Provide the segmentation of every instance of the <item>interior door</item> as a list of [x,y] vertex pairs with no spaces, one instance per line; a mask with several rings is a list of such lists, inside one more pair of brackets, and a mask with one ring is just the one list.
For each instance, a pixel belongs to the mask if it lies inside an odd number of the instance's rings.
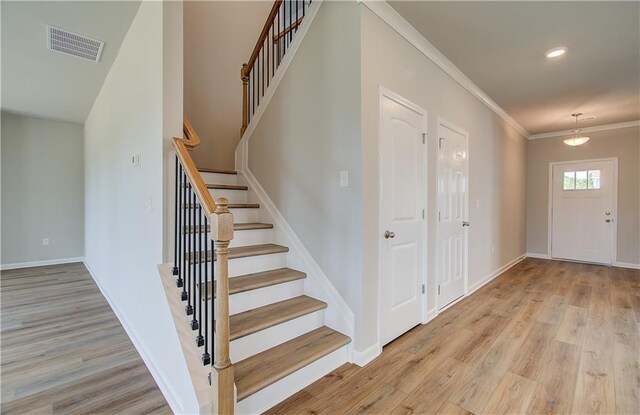
[[467,219],[468,181],[468,140],[467,136],[444,124],[439,124],[438,173],[438,222],[437,261],[436,266],[438,274],[438,307],[442,308],[465,294],[465,290],[467,266],[467,244],[469,223]]
[[614,199],[614,176],[615,168],[613,160],[605,161],[555,164],[552,173],[552,229],[551,254],[553,258],[608,264],[613,262],[613,232],[615,224]]
[[427,121],[426,113],[400,97],[382,95],[380,100],[381,130],[380,142],[381,218],[381,255],[380,308],[381,340],[383,345],[421,323],[423,306],[423,286],[425,270],[424,262],[425,250],[425,229],[426,223],[423,217],[426,193],[425,145],[423,143],[423,133],[426,133]]

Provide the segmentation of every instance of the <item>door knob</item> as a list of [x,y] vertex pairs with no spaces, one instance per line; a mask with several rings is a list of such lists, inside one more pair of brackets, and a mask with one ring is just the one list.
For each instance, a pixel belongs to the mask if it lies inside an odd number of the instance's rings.
[[470,224],[469,221],[463,221],[462,224],[463,227],[467,227],[471,225]]
[[605,222],[609,223],[613,221],[612,219],[606,219]]
[[393,238],[395,237],[395,233],[393,232],[389,232],[391,231],[386,230],[384,234],[385,239]]
[[610,216],[611,214],[612,213],[608,211],[606,212],[605,213],[606,216]]

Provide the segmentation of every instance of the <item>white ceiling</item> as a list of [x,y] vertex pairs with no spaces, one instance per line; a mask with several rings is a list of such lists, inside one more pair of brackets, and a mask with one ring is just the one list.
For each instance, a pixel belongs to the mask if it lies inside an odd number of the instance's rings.
[[[83,124],[116,56],[121,44],[140,5],[139,1],[3,1],[1,8],[2,110],[33,116],[68,121]],[[47,50],[46,24],[55,26],[105,42],[101,60],[97,63]]]
[[[466,2],[394,1],[388,3],[488,95],[531,134],[571,129],[573,125],[572,112],[580,112],[597,118],[580,124],[585,127],[640,119],[640,2],[567,2],[529,1]],[[566,46],[570,49],[564,57],[551,61],[544,56],[546,51],[557,46]]]

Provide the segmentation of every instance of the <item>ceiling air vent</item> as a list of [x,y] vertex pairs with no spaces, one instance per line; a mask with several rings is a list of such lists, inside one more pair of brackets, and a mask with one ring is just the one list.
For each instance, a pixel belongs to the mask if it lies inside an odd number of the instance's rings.
[[51,26],[47,26],[47,43],[48,49],[95,62],[99,62],[104,43],[84,36]]

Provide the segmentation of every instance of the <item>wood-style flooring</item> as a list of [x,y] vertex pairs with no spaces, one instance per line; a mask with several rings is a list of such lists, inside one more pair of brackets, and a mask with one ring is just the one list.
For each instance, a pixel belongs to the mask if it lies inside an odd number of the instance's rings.
[[152,377],[130,340],[83,264],[79,263],[16,270],[2,271],[0,300],[1,324],[1,363],[0,367],[1,397],[0,411],[3,415],[16,414],[130,414],[172,413],[170,409]]
[[268,414],[472,414],[561,413],[588,414],[596,413],[640,414],[640,271],[566,262],[526,259],[462,301],[449,308],[428,324],[417,327],[385,347],[382,355],[363,368],[350,364],[344,365],[270,410]]

